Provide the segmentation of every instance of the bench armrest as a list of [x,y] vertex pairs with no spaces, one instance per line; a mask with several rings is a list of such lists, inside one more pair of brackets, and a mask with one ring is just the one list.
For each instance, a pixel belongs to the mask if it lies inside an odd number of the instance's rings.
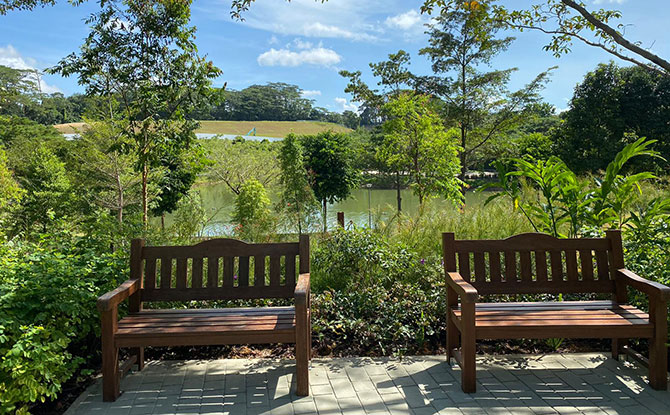
[[451,288],[455,290],[457,294],[461,297],[461,302],[476,302],[478,299],[478,292],[476,288],[468,282],[463,279],[461,275],[457,272],[446,272],[447,279],[447,283]]
[[294,295],[296,304],[307,304],[310,293],[310,273],[303,273],[298,276],[298,281],[295,288]]
[[648,280],[637,275],[631,271],[623,268],[617,270],[616,279],[621,281],[627,285],[640,291],[650,296],[655,296],[665,302],[670,301],[670,288],[659,283]]
[[140,279],[129,279],[113,290],[99,297],[97,301],[97,307],[100,312],[108,311],[114,309],[120,303],[136,292],[140,289]]

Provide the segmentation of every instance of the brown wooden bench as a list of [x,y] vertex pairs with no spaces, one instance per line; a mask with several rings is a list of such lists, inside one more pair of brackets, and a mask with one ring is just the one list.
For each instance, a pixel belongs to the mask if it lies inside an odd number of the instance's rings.
[[[475,356],[477,339],[611,338],[613,358],[627,350],[626,338],[649,338],[649,382],[654,389],[666,390],[667,386],[667,302],[670,298],[670,288],[644,279],[625,269],[620,231],[611,230],[601,239],[559,239],[543,234],[522,234],[503,240],[456,240],[453,233],[443,233],[443,250],[447,289],[447,356],[449,360],[454,357],[462,369],[462,390],[469,393],[476,390]],[[564,294],[569,293],[597,293],[603,295],[611,294],[611,300],[589,301],[477,303],[480,295]],[[649,314],[627,304],[627,287],[637,289],[649,296]]]
[[[140,371],[144,364],[144,346],[185,346],[240,344],[293,343],[296,347],[297,395],[309,395],[308,364],[311,354],[309,258],[309,237],[303,234],[298,243],[249,244],[231,239],[213,239],[191,246],[145,246],[144,241],[137,238],[131,243],[130,278],[119,287],[98,299],[98,308],[102,315],[103,401],[114,401],[119,396],[120,377],[136,362]],[[294,306],[174,310],[158,309],[143,309],[143,302],[208,300],[261,299],[267,298],[295,298]],[[125,299],[129,299],[129,314],[118,322],[117,306]],[[118,360],[119,348],[131,348],[131,358],[119,366]]]

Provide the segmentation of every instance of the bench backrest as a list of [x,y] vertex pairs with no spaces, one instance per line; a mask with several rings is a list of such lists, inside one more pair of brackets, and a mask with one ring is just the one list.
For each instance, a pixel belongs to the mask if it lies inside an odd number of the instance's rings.
[[298,273],[309,273],[309,237],[301,234],[299,243],[264,243],[254,244],[232,239],[217,239],[207,240],[191,246],[145,246],[144,241],[140,239],[133,240],[131,247],[131,278],[142,279],[141,301],[176,301],[274,298],[293,298]]
[[458,272],[483,295],[492,294],[533,294],[544,293],[549,294],[572,293],[617,293],[614,277],[616,269],[623,268],[623,260],[621,236],[619,231],[607,231],[606,238],[558,239],[546,234],[533,233],[521,234],[502,240],[456,240],[453,233],[443,233],[443,247],[445,271]]

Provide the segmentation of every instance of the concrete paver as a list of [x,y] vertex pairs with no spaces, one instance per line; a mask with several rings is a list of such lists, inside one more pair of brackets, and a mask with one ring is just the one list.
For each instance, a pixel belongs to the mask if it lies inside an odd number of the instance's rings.
[[102,403],[101,380],[85,391],[65,415],[176,415],[180,414],[249,415],[313,414],[326,415],[355,414],[576,414],[670,414],[670,391],[653,391],[646,382],[646,371],[627,362],[616,362],[600,353],[478,357],[478,392],[467,395],[460,390],[460,368],[447,364],[445,356],[424,356],[397,358],[359,358],[313,359],[310,365],[311,395],[306,397],[295,396],[294,361],[270,359],[226,359],[210,361],[175,361],[149,362],[143,371],[129,373],[121,382],[122,395],[113,403]]

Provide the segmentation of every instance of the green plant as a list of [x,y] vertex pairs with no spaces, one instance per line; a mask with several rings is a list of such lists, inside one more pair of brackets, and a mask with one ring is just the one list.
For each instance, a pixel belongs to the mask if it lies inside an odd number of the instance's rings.
[[274,231],[274,219],[271,214],[270,209],[270,201],[263,185],[255,179],[250,179],[241,186],[240,191],[235,200],[234,210],[232,216],[233,222],[237,224],[236,228],[236,232],[241,238],[254,241],[266,238],[270,233]]
[[42,235],[38,243],[23,242],[7,243],[0,246],[0,332],[0,407],[4,413],[28,413],[32,403],[57,397],[63,383],[75,375],[82,365],[95,359],[98,353],[99,316],[95,306],[98,295],[113,288],[123,276],[126,265],[124,258],[118,254],[103,253],[92,240],[78,240],[67,234]]

